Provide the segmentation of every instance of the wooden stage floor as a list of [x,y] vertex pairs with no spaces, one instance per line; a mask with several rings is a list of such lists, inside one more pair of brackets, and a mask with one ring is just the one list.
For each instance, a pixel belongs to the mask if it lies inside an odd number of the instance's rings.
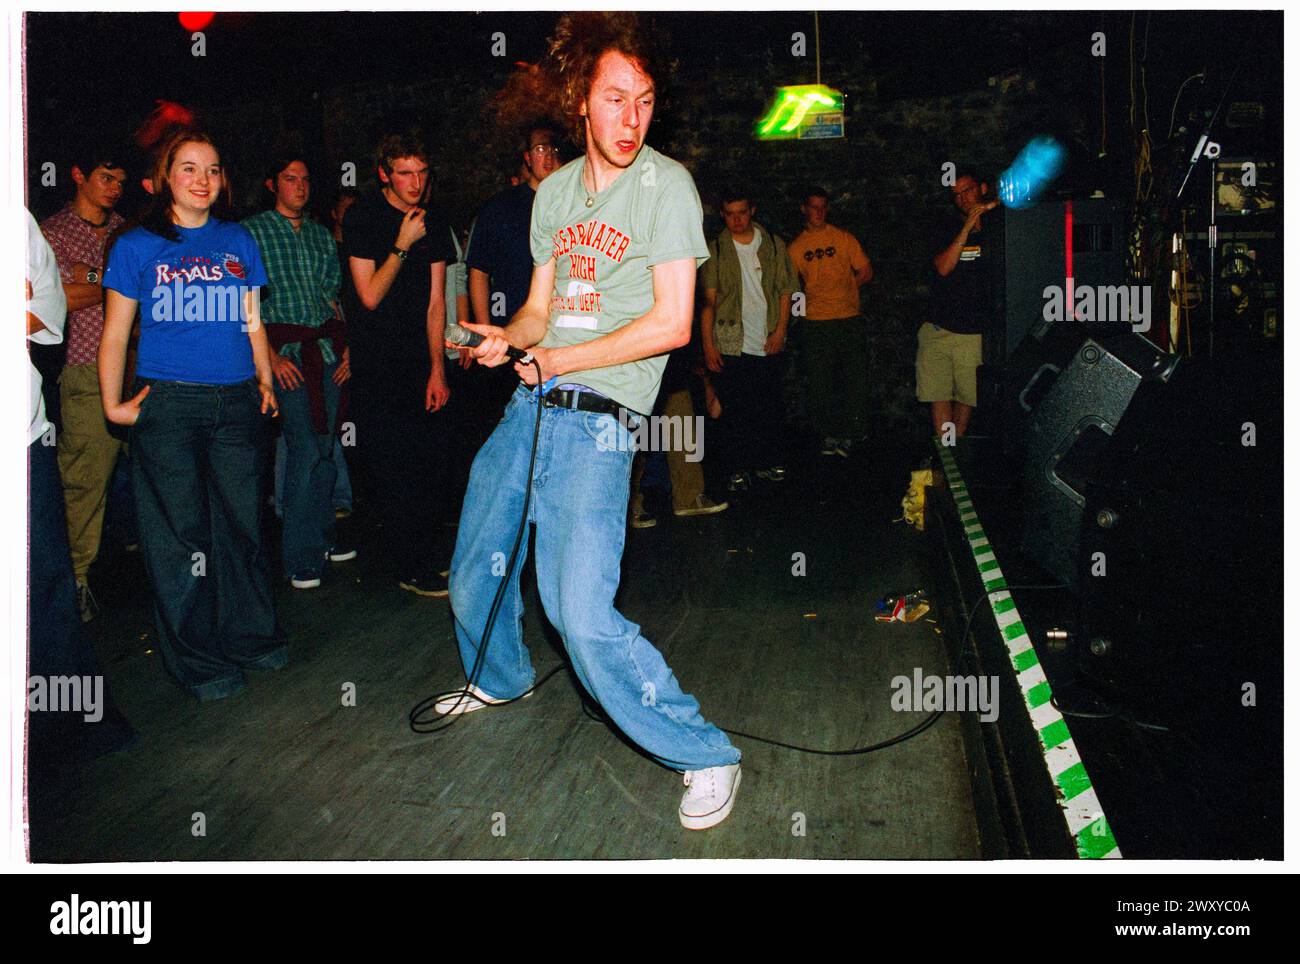
[[[134,748],[69,770],[49,784],[31,788],[30,853],[35,862],[278,860],[785,858],[959,859],[980,857],[965,752],[953,713],[912,741],[867,756],[829,757],[797,753],[741,739],[745,775],[732,817],[709,832],[685,832],[676,819],[681,777],[642,756],[615,732],[584,714],[573,675],[564,669],[528,701],[466,717],[442,735],[417,735],[408,728],[408,712],[421,698],[462,682],[447,603],[406,594],[377,567],[372,535],[362,529],[360,559],[332,567],[321,590],[278,592],[279,618],[293,650],[288,668],[253,676],[248,691],[228,701],[199,705],[172,684],[155,649],[146,578],[139,557],[110,553],[100,567],[105,612],[91,628],[119,703],[141,736]],[[894,676],[948,671],[933,623],[884,625],[873,621],[875,599],[888,590],[926,584],[920,535],[895,520],[908,475],[901,456],[864,452],[849,460],[811,457],[791,466],[790,481],[742,494],[724,514],[690,520],[664,517],[656,529],[629,532],[619,607],[662,650],[681,681],[716,724],[807,746],[839,748],[883,741],[924,718],[890,709]],[[532,592],[525,626],[539,677],[562,660]],[[792,575],[795,552],[806,557],[806,576]],[[346,683],[355,684],[356,706],[342,705]]]

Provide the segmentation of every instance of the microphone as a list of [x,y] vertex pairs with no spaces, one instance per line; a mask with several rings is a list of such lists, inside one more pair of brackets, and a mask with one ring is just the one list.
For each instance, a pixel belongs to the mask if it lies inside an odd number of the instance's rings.
[[[447,325],[444,330],[444,336],[446,341],[457,347],[474,348],[484,341],[485,336],[459,325]],[[516,361],[527,363],[532,361],[532,354],[513,346],[509,346],[506,353],[508,357]]]

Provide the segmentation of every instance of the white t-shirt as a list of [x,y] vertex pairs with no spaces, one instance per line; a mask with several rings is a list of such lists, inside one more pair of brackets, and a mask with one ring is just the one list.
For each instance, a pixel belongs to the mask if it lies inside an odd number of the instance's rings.
[[764,346],[767,338],[767,304],[762,288],[761,267],[758,257],[758,251],[762,241],[761,235],[756,229],[749,244],[743,244],[733,238],[741,269],[742,297],[742,321],[743,331],[742,354],[765,356]]
[[[57,344],[62,342],[66,317],[66,299],[54,253],[30,212],[25,212],[27,219],[27,261],[26,276],[32,287],[32,297],[27,302],[27,310],[41,320],[44,325],[27,337],[30,341],[40,344]],[[40,437],[50,425],[46,418],[42,394],[42,377],[29,359],[31,395],[29,434],[29,445]]]

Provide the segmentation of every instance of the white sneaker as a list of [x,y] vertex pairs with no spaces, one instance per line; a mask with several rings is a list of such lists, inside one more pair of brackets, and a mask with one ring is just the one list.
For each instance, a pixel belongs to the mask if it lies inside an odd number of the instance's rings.
[[741,767],[739,763],[696,771],[686,771],[683,775],[687,790],[683,796],[679,810],[679,818],[683,827],[694,830],[707,829],[723,821],[730,813],[735,800],[741,777]]
[[[465,689],[443,698],[434,704],[434,711],[440,715],[458,715],[475,711],[490,705],[497,705],[512,702],[512,700],[502,699],[491,697],[476,686],[468,685]],[[530,689],[519,699],[525,699],[533,694]]]

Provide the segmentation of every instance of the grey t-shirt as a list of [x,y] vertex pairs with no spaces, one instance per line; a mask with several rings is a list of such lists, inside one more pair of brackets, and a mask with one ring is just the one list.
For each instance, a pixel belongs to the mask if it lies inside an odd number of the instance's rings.
[[[556,270],[548,330],[539,347],[550,348],[580,344],[616,330],[647,313],[654,304],[653,266],[692,257],[698,267],[709,257],[702,227],[702,207],[691,174],[680,164],[644,145],[633,163],[610,187],[596,195],[592,207],[585,206],[588,194],[582,180],[584,159],[578,158],[547,177],[538,187],[531,223],[531,248],[535,266],[542,266],[554,257]],[[667,358],[666,354],[614,366],[567,373],[563,382],[584,385],[612,398],[633,411],[648,413],[653,407]]]

